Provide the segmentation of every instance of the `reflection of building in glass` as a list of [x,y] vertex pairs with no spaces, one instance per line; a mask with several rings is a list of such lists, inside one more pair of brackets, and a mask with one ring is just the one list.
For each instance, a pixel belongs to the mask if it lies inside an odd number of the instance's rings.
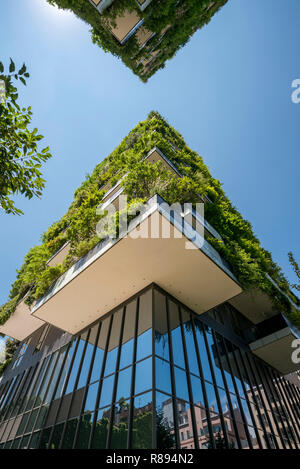
[[[148,194],[149,203],[143,211],[132,214],[129,236],[114,241],[106,237],[75,262],[30,309],[23,300],[18,303],[15,312],[0,329],[0,333],[13,335],[21,344],[0,384],[0,448],[90,448],[141,449],[145,448],[228,449],[300,448],[300,373],[290,359],[291,344],[298,332],[282,314],[274,308],[268,296],[257,289],[243,291],[231,268],[212,244],[225,243],[221,234],[191,206],[188,211],[179,206],[169,213],[161,196]],[[160,176],[164,173],[168,181],[184,183],[183,172],[188,171],[187,156],[190,151],[180,136],[170,141],[174,131],[156,114],[152,115],[132,133],[119,148],[123,159],[129,158],[129,164],[117,172],[110,168],[116,153],[101,165],[109,175],[92,196],[101,195],[102,208],[111,204],[117,208],[122,193],[131,191],[122,183],[139,168],[146,174],[156,171]],[[60,245],[45,264],[55,266],[72,253],[72,240],[67,237],[66,225],[62,225],[59,234]],[[169,238],[136,236],[153,220],[161,222],[175,235]],[[206,205],[213,203],[207,196],[201,196]],[[132,189],[136,195],[141,188],[141,183]],[[86,200],[86,182],[81,197]],[[187,237],[194,226],[193,239]]]
[[135,0],[128,0],[124,2],[120,0],[79,0],[75,2],[71,0],[48,0],[50,4],[54,4],[61,8],[69,9],[86,22],[92,27],[92,41],[105,50],[121,58],[126,65],[144,81],[154,74],[157,70],[164,67],[166,61],[173,57],[179,48],[183,46],[196,31],[206,25],[215,14],[226,4],[227,0],[182,0],[175,2],[152,0],[139,1]]

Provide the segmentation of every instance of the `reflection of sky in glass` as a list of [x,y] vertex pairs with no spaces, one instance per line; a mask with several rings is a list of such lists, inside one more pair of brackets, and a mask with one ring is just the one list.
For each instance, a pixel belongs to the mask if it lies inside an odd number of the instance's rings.
[[120,369],[124,368],[132,363],[133,355],[133,347],[134,341],[132,338],[131,340],[122,345],[120,363]]
[[183,368],[185,368],[185,364],[184,357],[182,341],[181,331],[180,327],[177,327],[176,329],[172,331],[172,340],[173,354],[173,358],[174,364],[179,366]]
[[118,373],[118,383],[117,388],[116,403],[117,401],[118,403],[121,398],[128,398],[128,396],[130,396],[131,385],[132,367],[130,367]]
[[137,342],[137,355],[136,360],[138,361],[152,354],[152,329],[150,329],[138,337]]
[[136,365],[135,386],[135,394],[138,394],[151,388],[152,386],[152,358],[149,358],[141,362]]
[[169,363],[162,360],[158,358],[155,359],[156,379],[156,388],[171,394],[171,384],[170,367]]

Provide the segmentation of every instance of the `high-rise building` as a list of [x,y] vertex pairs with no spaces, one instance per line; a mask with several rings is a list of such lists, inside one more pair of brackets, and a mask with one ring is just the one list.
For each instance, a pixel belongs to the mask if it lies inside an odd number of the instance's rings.
[[230,203],[217,180],[211,176],[201,157],[187,146],[183,139],[158,113],[151,112],[95,170],[75,193],[74,200],[67,213],[43,235],[42,244],[29,252],[10,293],[10,301],[0,309],[0,332],[20,342],[18,349],[4,371],[0,385],[0,448],[93,448],[264,449],[300,449],[300,375],[292,347],[299,336],[299,300],[293,294],[279,268],[254,236],[251,226]]
[[179,48],[183,47],[194,33],[208,23],[218,10],[225,4],[228,0],[166,0],[162,2],[157,0],[129,0],[125,2],[121,0],[48,0],[49,3],[72,11],[92,27],[92,40],[103,49],[122,59],[127,66],[145,82],[150,77],[159,69],[164,67],[166,61],[174,56]]

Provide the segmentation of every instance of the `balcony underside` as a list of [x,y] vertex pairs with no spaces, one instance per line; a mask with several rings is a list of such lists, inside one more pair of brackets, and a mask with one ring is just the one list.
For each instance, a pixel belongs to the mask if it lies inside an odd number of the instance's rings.
[[[159,204],[154,204],[150,210],[135,219],[135,225],[131,228],[129,236],[117,240],[100,243],[56,282],[49,293],[38,301],[33,310],[33,315],[66,331],[75,334],[94,321],[107,313],[136,293],[152,283],[157,284],[199,314],[203,313],[217,305],[226,301],[240,293],[242,289],[231,273],[220,262],[216,252],[213,258],[213,248],[203,245],[203,239],[198,236],[193,242],[194,249],[186,249],[188,239],[161,209]],[[170,239],[148,237],[147,239],[138,238],[141,232],[145,233],[154,222],[153,217],[157,217],[156,222],[170,228]]]
[[281,311],[276,311],[272,302],[269,296],[263,292],[259,290],[253,290],[249,291],[245,291],[229,301],[232,305],[252,322],[252,323],[257,324],[278,314]]
[[256,341],[250,344],[250,348],[254,354],[279,371],[283,375],[289,374],[299,370],[299,363],[293,363],[292,359],[292,355],[295,350],[291,345],[296,338],[289,327],[281,330],[262,339]]
[[23,341],[37,330],[44,325],[44,321],[41,320],[31,315],[30,308],[22,300],[18,305],[15,311],[12,315],[6,322],[4,325],[0,326],[0,333],[4,334],[15,339],[19,341]]

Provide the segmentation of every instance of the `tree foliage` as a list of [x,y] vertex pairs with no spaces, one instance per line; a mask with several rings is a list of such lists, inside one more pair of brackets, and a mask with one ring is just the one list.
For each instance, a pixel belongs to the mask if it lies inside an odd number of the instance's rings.
[[18,81],[26,85],[26,80],[29,76],[25,64],[17,71],[14,63],[11,59],[8,72],[5,73],[4,66],[0,61],[0,80],[2,87],[0,102],[0,206],[7,213],[18,214],[22,214],[22,211],[16,207],[12,197],[17,194],[21,194],[30,199],[34,196],[40,197],[45,184],[40,168],[51,156],[48,146],[40,151],[38,146],[43,137],[39,134],[37,129],[30,130],[32,115],[31,108],[20,107],[18,103],[18,90],[14,83]]

